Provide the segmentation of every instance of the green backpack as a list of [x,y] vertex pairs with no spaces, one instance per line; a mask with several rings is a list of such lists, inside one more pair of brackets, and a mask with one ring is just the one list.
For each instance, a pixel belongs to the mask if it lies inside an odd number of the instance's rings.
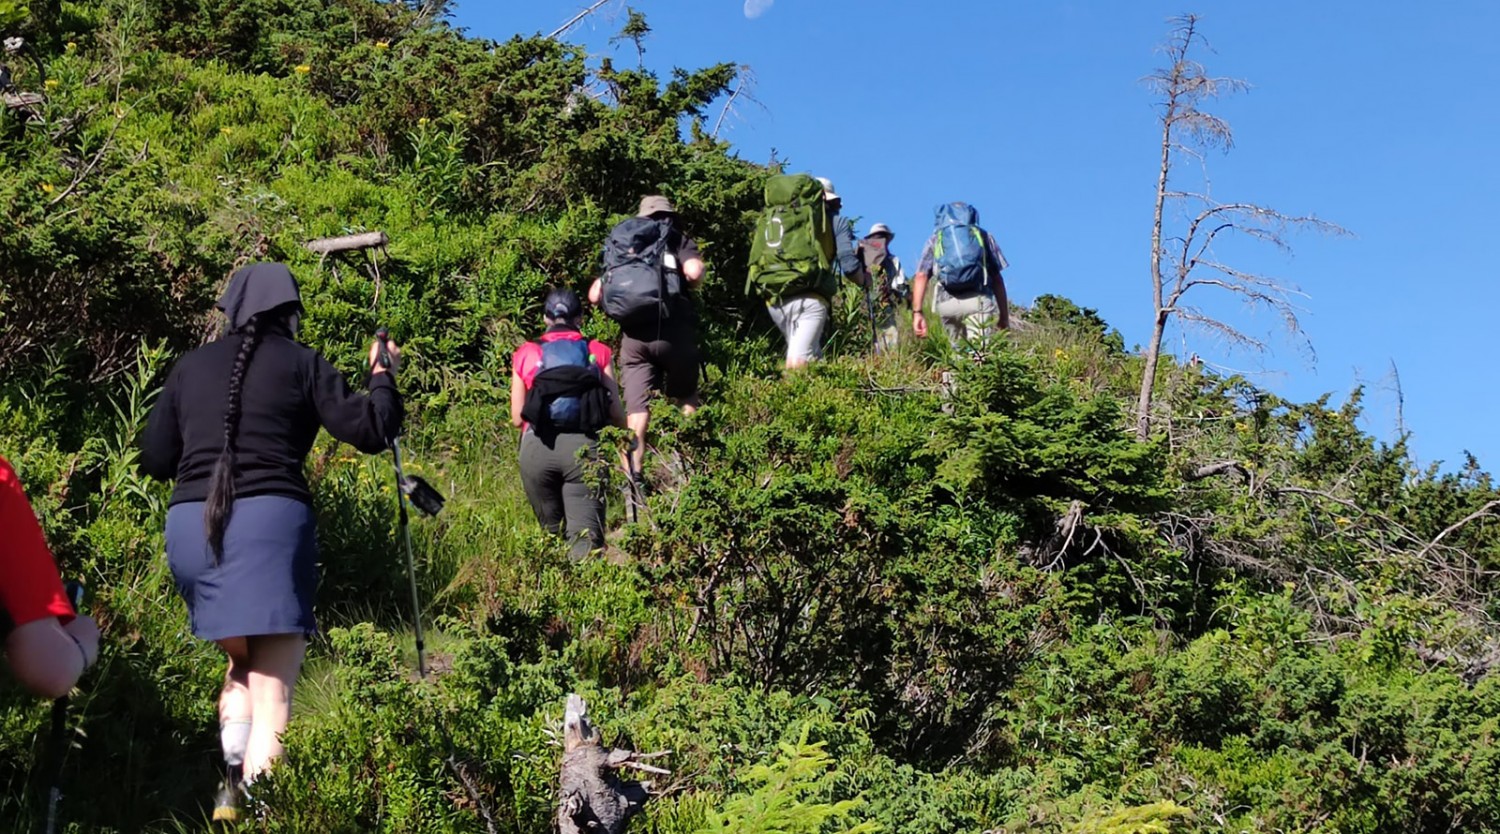
[[838,282],[833,270],[836,248],[830,215],[825,205],[821,184],[809,174],[771,176],[767,181],[764,190],[766,208],[758,221],[751,250],[746,293],[754,292],[773,303],[787,296],[814,291],[830,299],[837,292]]

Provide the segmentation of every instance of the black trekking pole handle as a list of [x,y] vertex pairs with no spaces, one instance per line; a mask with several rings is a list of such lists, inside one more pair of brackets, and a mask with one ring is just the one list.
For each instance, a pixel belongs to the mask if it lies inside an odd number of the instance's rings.
[[388,371],[392,369],[393,364],[391,356],[387,345],[390,339],[389,331],[387,327],[382,326],[377,330],[375,335],[380,344],[378,359],[380,366]]

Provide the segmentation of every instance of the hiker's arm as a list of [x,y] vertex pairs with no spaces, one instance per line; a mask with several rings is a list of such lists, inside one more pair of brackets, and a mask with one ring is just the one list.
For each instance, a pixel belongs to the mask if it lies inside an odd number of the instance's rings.
[[14,676],[26,689],[43,698],[54,699],[67,695],[86,669],[97,660],[99,636],[97,624],[87,616],[76,616],[65,626],[54,616],[25,623],[14,628],[5,640],[6,658]]
[[992,291],[998,307],[998,326],[1002,329],[1009,329],[1010,321],[1008,299],[1002,273],[997,271],[992,277]]
[[862,288],[868,288],[870,284],[870,274],[866,265],[863,243],[855,243],[855,263],[858,265],[854,273],[845,276],[847,280]]
[[392,375],[378,368],[372,372],[368,384],[369,391],[366,396],[352,391],[343,375],[319,354],[313,354],[311,372],[311,396],[320,421],[333,437],[369,454],[379,453],[385,449],[389,441],[400,434],[403,415],[403,406]]
[[175,478],[182,451],[182,442],[178,419],[176,403],[178,384],[178,370],[174,368],[154,403],[141,439],[140,469],[150,477],[160,480],[170,480]]
[[57,569],[35,514],[13,469],[0,459],[0,529],[6,533],[0,541],[0,608],[16,626],[5,639],[5,654],[16,678],[29,690],[44,697],[55,698],[67,694],[87,666],[97,657],[98,629],[92,620],[76,615],[65,594]]
[[999,307],[998,326],[1003,329],[1009,329],[1009,313],[1008,300],[1003,275],[1003,271],[1010,266],[992,233],[985,232],[987,247],[995,268],[991,278],[991,285],[992,293]]
[[589,303],[594,306],[599,306],[602,295],[602,278],[595,278],[588,291],[587,296]]
[[526,399],[526,387],[519,370],[519,362],[513,362],[513,369],[510,390],[510,414],[511,422],[514,427],[520,428],[525,424],[522,415]]
[[706,265],[702,258],[700,247],[694,238],[682,234],[678,239],[678,243],[674,255],[680,262],[680,272],[690,286],[696,286],[702,279],[706,273]]
[[925,338],[928,334],[928,329],[923,310],[928,282],[928,274],[924,270],[916,274],[912,280],[912,296],[911,300],[913,316],[913,331],[920,338]]
[[622,428],[629,428],[621,401],[618,385],[613,368],[613,362],[602,365],[602,373],[604,385],[609,394],[610,402],[611,418],[613,425]]
[[684,277],[690,285],[695,285],[699,283],[706,273],[706,265],[700,256],[682,261],[682,273]]
[[865,285],[859,275],[863,270],[863,265],[859,257],[852,222],[840,215],[835,222],[836,257],[839,271],[842,276],[861,286]]

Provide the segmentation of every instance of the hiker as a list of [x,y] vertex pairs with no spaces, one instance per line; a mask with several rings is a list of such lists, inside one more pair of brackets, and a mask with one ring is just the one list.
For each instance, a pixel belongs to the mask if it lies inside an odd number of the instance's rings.
[[895,237],[893,231],[885,223],[875,223],[859,245],[860,259],[869,282],[866,288],[878,296],[872,302],[872,325],[876,333],[876,348],[880,353],[895,350],[899,341],[899,329],[896,312],[897,305],[903,302],[905,292],[909,289],[900,259],[891,253],[889,246]]
[[981,347],[999,329],[1009,329],[1008,301],[1002,274],[1008,263],[993,236],[978,225],[979,217],[976,209],[960,201],[940,205],[936,210],[935,230],[925,245],[912,284],[913,329],[918,338],[925,338],[930,330],[923,311],[929,279],[935,276],[937,285],[932,306],[954,346],[966,341],[971,347]]
[[259,262],[235,271],[217,305],[226,318],[222,336],[176,361],[150,415],[142,443],[141,467],[151,477],[175,481],[166,523],[166,551],[177,588],[187,606],[194,636],[217,644],[227,654],[228,666],[218,705],[221,745],[228,776],[215,801],[214,820],[234,821],[242,790],[278,759],[308,636],[316,629],[313,609],[317,580],[315,518],[303,465],[321,426],[335,438],[369,454],[381,453],[399,432],[404,410],[394,379],[401,350],[384,341],[392,361],[390,369],[379,363],[382,340],[373,341],[368,351],[368,395],[352,392],[343,375],[318,353],[296,341],[302,309],[297,283],[287,265]]
[[860,260],[854,230],[853,221],[842,215],[842,199],[837,193],[832,181],[825,177],[816,177],[823,190],[823,197],[830,214],[835,246],[836,269],[839,274],[860,286],[865,286],[863,265]]
[[580,332],[582,305],[571,289],[553,289],[543,303],[545,331],[537,340],[522,343],[513,354],[510,404],[512,424],[523,430],[519,453],[523,486],[537,519],[548,532],[564,534],[569,544],[568,560],[576,563],[604,545],[604,485],[586,477],[586,464],[598,461],[598,431],[608,425],[626,426],[612,366],[612,349],[597,340],[586,339]]
[[821,342],[833,298],[839,290],[839,275],[860,274],[854,250],[851,225],[847,230],[848,263],[840,262],[835,222],[840,201],[831,184],[804,174],[770,176],[764,188],[765,206],[752,245],[746,292],[757,294],[766,302],[769,314],[787,342],[785,368],[791,371],[821,357]]
[[676,209],[664,195],[648,195],[641,199],[636,216],[615,226],[605,244],[603,259],[604,274],[593,282],[588,292],[589,301],[620,322],[623,335],[620,347],[620,372],[627,425],[636,437],[625,462],[638,496],[641,485],[651,400],[658,392],[690,415],[700,407],[698,325],[696,308],[687,293],[701,283],[706,271],[697,242],[680,230]]
[[39,523],[12,465],[0,456],[0,579],[0,633],[3,637],[4,658],[13,676],[31,693],[50,700],[66,696],[89,666],[97,661],[100,632],[93,619],[77,613],[67,596]]

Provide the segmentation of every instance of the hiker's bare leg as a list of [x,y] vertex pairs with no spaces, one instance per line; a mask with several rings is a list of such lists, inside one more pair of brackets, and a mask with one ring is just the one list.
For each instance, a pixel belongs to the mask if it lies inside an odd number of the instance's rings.
[[250,780],[270,768],[283,752],[281,736],[289,722],[293,692],[305,653],[306,640],[299,633],[248,637],[250,662],[248,686],[253,713],[253,723],[245,765],[246,780]]
[[646,439],[650,421],[650,411],[627,413],[627,424],[630,430],[635,434],[636,440],[635,448],[629,451],[627,464],[628,470],[632,475],[639,475],[643,470]]
[[247,638],[237,637],[216,641],[228,658],[224,684],[219,697],[218,708],[222,752],[227,766],[234,768],[243,766],[248,746],[248,739],[253,723],[253,711],[248,685],[249,667],[249,650]]

